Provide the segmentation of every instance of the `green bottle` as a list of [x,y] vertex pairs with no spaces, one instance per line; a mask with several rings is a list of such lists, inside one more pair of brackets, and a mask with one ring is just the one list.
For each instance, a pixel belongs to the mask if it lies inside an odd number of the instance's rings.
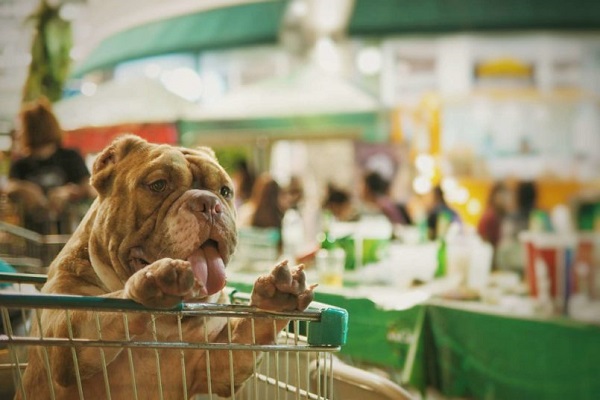
[[436,225],[437,239],[439,244],[438,248],[437,257],[437,268],[434,274],[434,277],[437,278],[446,276],[447,272],[446,239],[446,235],[449,226],[452,220],[452,216],[449,212],[443,211],[439,213],[436,221]]
[[436,278],[444,277],[447,272],[446,263],[447,265],[446,254],[446,240],[442,237],[439,241],[439,245],[437,255],[437,268],[433,276]]
[[318,239],[320,243],[320,247],[327,250],[332,249],[336,246],[335,240],[332,236],[330,232],[330,228],[332,217],[331,213],[327,211],[323,213],[323,222],[322,231],[319,235]]

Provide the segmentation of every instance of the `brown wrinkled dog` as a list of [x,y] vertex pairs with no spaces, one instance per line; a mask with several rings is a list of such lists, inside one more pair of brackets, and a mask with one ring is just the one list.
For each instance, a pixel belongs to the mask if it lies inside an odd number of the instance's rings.
[[[182,301],[207,302],[227,302],[227,297],[221,292],[226,283],[225,268],[233,253],[237,242],[232,182],[209,148],[193,150],[149,143],[133,135],[126,135],[116,140],[99,155],[93,167],[91,182],[99,195],[72,237],[51,265],[43,292],[130,299],[147,306],[164,308],[171,307]],[[257,278],[250,303],[260,308],[278,311],[304,310],[311,301],[313,287],[307,287],[302,265],[291,271],[285,262],[274,268],[273,273]],[[67,347],[48,347],[50,369],[57,399],[79,398],[71,349]],[[78,364],[85,398],[96,400],[107,398],[99,348],[77,349]],[[120,348],[104,348],[112,399],[133,399],[132,379],[127,352]],[[160,397],[154,349],[132,349],[138,399],[152,399]],[[28,400],[51,398],[41,347],[31,347],[24,385]],[[183,341],[204,342],[206,329],[210,342],[227,342],[226,319],[210,317],[206,327],[201,316],[182,319]],[[165,399],[183,399],[180,351],[160,350],[161,382]],[[186,378],[188,395],[207,393],[206,351],[194,350],[185,353]],[[229,359],[227,351],[210,351],[212,392],[222,396],[230,396]],[[44,310],[41,317],[44,337],[69,337],[64,310]],[[71,311],[73,335],[78,338],[100,339],[92,312]],[[103,340],[125,340],[124,315],[116,313],[99,313]],[[152,340],[149,315],[130,312],[128,316],[129,333],[136,340]],[[236,352],[234,356],[235,390],[251,375],[253,368],[252,352]],[[159,341],[179,341],[175,316],[157,318]],[[232,319],[233,342],[251,343],[251,321],[247,319]],[[255,334],[257,343],[271,343],[275,340],[272,321],[256,319]],[[282,330],[286,321],[279,321],[277,328]]]

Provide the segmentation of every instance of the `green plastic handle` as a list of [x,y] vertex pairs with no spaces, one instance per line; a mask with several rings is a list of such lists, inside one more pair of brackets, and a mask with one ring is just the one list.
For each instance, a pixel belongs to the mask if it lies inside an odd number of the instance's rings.
[[321,320],[318,322],[310,322],[308,328],[308,341],[309,345],[320,346],[341,346],[345,344],[347,340],[348,314],[345,309],[335,307],[321,308]]
[[47,275],[43,274],[33,274],[5,272],[0,272],[0,282],[17,283],[40,284],[44,284],[47,279]]
[[152,312],[171,311],[180,311],[184,308],[182,302],[173,308],[167,309],[148,308],[132,300],[100,297],[94,296],[62,295],[27,294],[7,293],[5,294],[0,294],[0,305],[9,307],[36,308],[49,308],[80,309],[104,311],[148,311]]

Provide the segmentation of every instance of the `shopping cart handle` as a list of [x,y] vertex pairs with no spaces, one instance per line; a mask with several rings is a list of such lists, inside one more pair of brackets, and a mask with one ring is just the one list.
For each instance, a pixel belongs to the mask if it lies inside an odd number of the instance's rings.
[[331,306],[315,302],[313,302],[310,308],[316,308],[320,310],[321,318],[319,322],[311,322],[308,327],[308,336],[307,340],[310,345],[321,346],[341,346],[346,344],[347,338],[348,314],[346,310],[341,308]]
[[[70,309],[92,309],[98,311],[127,311],[169,313],[183,311],[190,311],[188,304],[181,303],[169,309],[148,308],[132,300],[90,296],[45,294],[0,293],[0,305],[8,307]],[[313,301],[307,310],[316,317],[317,312],[320,317],[318,321],[312,320],[308,325],[307,340],[310,345],[339,347],[347,343],[348,312],[344,309]],[[42,284],[45,280],[45,275],[35,275],[15,273],[0,273],[0,281],[18,283]],[[227,311],[220,309],[228,305],[206,303],[202,303],[204,312],[214,313]],[[230,299],[244,300],[247,302],[250,298],[249,294],[239,292],[235,290],[227,289]],[[195,312],[201,312],[197,308]]]
[[71,309],[92,310],[99,311],[152,312],[159,313],[163,312],[167,313],[180,311],[184,308],[181,303],[172,308],[167,309],[153,308],[149,308],[129,299],[122,299],[94,296],[43,294],[0,293],[0,305],[8,307],[23,308]]
[[36,274],[13,272],[0,272],[0,282],[13,283],[32,284],[36,284],[43,285],[47,280],[47,275],[43,274]]
[[[310,303],[307,311],[318,312],[320,315],[320,321],[311,321],[308,327],[307,341],[310,345],[321,346],[332,346],[336,347],[346,344],[347,338],[348,315],[347,310],[318,302],[314,301]],[[240,301],[249,302],[251,294],[242,292],[232,288],[227,288],[229,295],[232,302]]]

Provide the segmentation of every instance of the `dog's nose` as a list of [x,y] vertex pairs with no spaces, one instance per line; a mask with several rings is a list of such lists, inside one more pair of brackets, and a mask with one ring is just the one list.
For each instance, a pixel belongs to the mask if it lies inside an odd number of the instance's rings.
[[210,192],[202,190],[195,194],[193,198],[189,204],[190,209],[195,213],[199,213],[211,217],[219,214],[223,211],[221,202],[217,196]]

